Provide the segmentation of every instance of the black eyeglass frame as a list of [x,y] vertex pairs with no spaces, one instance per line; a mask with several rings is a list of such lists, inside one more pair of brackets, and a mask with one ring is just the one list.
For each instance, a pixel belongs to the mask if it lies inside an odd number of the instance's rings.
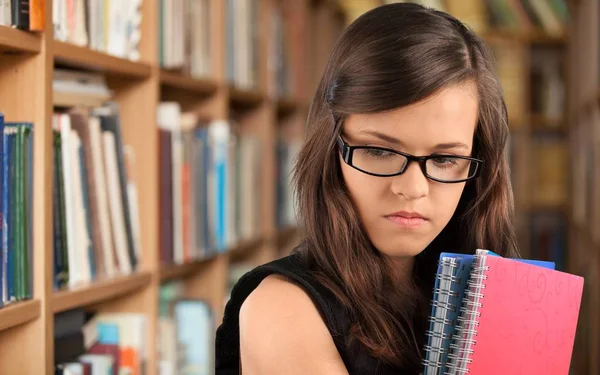
[[[352,146],[345,142],[339,134],[337,142],[343,159],[346,164],[353,168],[369,175],[380,177],[391,177],[403,174],[411,163],[413,161],[418,163],[423,173],[427,178],[440,183],[458,183],[472,180],[479,177],[484,161],[476,158],[456,155],[440,154],[434,154],[426,156],[416,156],[403,152],[388,148],[373,146]],[[379,174],[366,171],[352,164],[353,151],[358,149],[371,149],[389,152],[403,156],[408,159],[407,161],[402,169],[398,172],[391,174]],[[475,163],[475,171],[471,177],[464,179],[453,181],[440,180],[431,176],[427,173],[426,166],[427,160],[448,157],[468,160]]]

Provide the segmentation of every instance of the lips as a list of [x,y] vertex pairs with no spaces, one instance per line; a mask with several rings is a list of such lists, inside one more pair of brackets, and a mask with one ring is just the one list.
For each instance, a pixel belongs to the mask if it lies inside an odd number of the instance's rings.
[[428,221],[428,219],[424,217],[420,214],[416,212],[399,211],[389,215],[386,215],[386,218],[396,224],[401,226],[414,227],[421,225]]

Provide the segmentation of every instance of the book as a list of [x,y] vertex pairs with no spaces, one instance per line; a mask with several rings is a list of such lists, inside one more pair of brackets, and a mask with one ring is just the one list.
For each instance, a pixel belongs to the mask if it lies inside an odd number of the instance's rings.
[[478,250],[474,256],[472,268],[470,272],[450,348],[447,375],[467,373],[480,374],[568,374],[583,291],[583,278],[534,264],[496,256],[485,250]]
[[[465,254],[441,252],[439,259],[434,288],[431,313],[429,320],[430,325],[427,331],[426,357],[424,361],[425,375],[445,374],[447,370],[448,355],[455,331],[460,308],[471,272],[474,259],[474,254]],[[520,261],[551,269],[555,268],[554,262],[520,259]],[[489,251],[489,255],[497,255]]]

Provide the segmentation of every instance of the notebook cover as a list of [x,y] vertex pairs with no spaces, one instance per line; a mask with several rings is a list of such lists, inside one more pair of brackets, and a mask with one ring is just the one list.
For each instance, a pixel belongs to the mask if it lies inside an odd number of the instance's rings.
[[[474,260],[474,254],[451,253],[443,252],[439,256],[440,264],[437,271],[438,275],[442,271],[441,262],[446,258],[455,259],[456,265],[452,276],[458,281],[451,284],[450,290],[453,295],[449,299],[449,303],[456,308],[446,308],[445,317],[449,322],[443,329],[443,333],[449,338],[443,340],[440,350],[440,368],[436,368],[440,374],[445,373],[448,359],[448,355],[452,341],[450,338],[453,337],[459,310],[464,294]],[[523,259],[518,259],[518,261],[542,267],[554,269],[554,263],[552,262]],[[499,256],[491,251],[479,249],[478,252],[484,252],[492,256]],[[425,374],[431,373],[431,370],[437,366],[430,365],[428,369],[427,365]],[[428,345],[434,345],[433,338],[429,336],[428,341]],[[437,301],[439,297],[434,290],[433,300]],[[436,277],[436,283],[435,287],[436,291],[440,287],[439,282]],[[435,356],[431,356],[429,352],[426,360],[431,360]],[[435,315],[436,308],[432,307],[431,315]],[[433,321],[430,325],[430,330],[434,329]]]
[[483,291],[482,306],[479,310],[480,315],[476,343],[473,347],[472,362],[468,367],[471,374],[527,374],[562,375],[568,373],[571,359],[583,287],[583,278],[577,276],[495,256],[485,256],[485,265],[490,268],[484,273],[487,277]]

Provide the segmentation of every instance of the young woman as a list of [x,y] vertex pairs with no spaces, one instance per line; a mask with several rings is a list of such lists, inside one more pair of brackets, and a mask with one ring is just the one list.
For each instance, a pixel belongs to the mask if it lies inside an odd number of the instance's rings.
[[406,2],[373,8],[349,26],[334,47],[310,109],[306,141],[297,158],[294,179],[299,218],[305,238],[290,256],[253,269],[238,281],[232,293],[216,338],[216,374],[272,375],[415,374],[422,372],[426,329],[438,257],[441,251],[472,253],[478,248],[486,248],[505,256],[518,257],[512,223],[513,199],[505,150],[508,134],[507,113],[498,79],[494,74],[491,54],[479,38],[456,19],[444,13]]

